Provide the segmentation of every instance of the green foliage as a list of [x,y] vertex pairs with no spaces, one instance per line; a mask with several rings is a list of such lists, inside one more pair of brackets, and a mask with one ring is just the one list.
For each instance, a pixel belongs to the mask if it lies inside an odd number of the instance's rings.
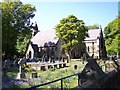
[[55,30],[56,28],[56,37],[60,38],[62,40],[63,44],[63,48],[66,50],[72,50],[74,46],[78,44],[78,42],[80,47],[80,44],[84,39],[87,35],[88,37],[87,33],[88,29],[84,26],[84,24],[83,20],[76,19],[78,18],[73,15],[69,15],[68,17],[64,18],[61,20],[60,19],[60,23],[56,25]]
[[[7,0],[8,1],[2,2],[0,2],[0,6],[2,7],[2,42],[3,40],[2,44],[3,48],[2,49],[3,53],[5,56],[5,58],[7,58],[14,55],[17,49],[17,52],[21,53],[25,52],[24,51],[22,46],[18,47],[21,41],[22,42],[26,40],[30,38],[27,38],[31,35],[30,28],[30,19],[31,19],[35,16],[34,11],[36,10],[35,7],[29,4],[21,4],[23,3],[19,1],[13,2],[11,2]],[[25,38],[25,40],[21,40],[20,42],[20,38]],[[28,42],[24,42],[24,47],[26,47],[26,43]],[[21,51],[20,49],[21,47]]]
[[120,24],[119,26],[120,22],[120,18],[119,17],[117,18],[111,22],[106,26],[104,31],[105,37],[106,40],[105,40],[107,51],[108,53],[113,54],[120,53]]
[[87,26],[89,30],[90,29],[99,29],[99,26],[95,24],[93,25]]
[[16,46],[18,53],[20,53],[22,56],[24,54],[27,48],[26,48],[28,44],[31,37],[31,35],[25,35],[25,36],[22,34],[20,34],[17,39]]
[[33,70],[31,65],[25,65],[25,63],[22,67],[22,71],[23,70],[26,72],[31,72],[35,70]]
[[7,76],[10,78],[15,78],[17,76],[18,70],[11,69],[7,72]]
[[[73,62],[69,63],[69,67],[59,69],[55,69],[53,72],[53,70],[41,71],[36,72],[38,73],[38,77],[42,79],[40,80],[37,82],[36,81],[36,85],[46,82],[52,81],[66,76],[71,75],[76,73],[81,72],[85,64],[84,65],[80,63],[80,61],[73,60],[71,61]],[[70,88],[76,87],[78,83],[77,81],[77,79],[78,81],[77,76],[74,76],[63,80],[63,87],[67,89]],[[59,81],[54,83],[47,85],[40,87],[45,89],[46,88],[61,88],[60,84],[62,83]],[[77,65],[78,67],[78,68],[75,72],[74,68],[74,65]]]

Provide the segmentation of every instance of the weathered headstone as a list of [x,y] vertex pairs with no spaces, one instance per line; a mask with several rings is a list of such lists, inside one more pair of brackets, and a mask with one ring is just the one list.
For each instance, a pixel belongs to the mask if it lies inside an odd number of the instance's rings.
[[32,72],[32,74],[31,78],[37,78],[37,72]]
[[17,64],[17,60],[14,60],[13,65],[16,66]]
[[18,62],[19,66],[19,72],[16,79],[18,79],[25,78],[25,74],[23,70],[22,69],[22,65],[26,63],[26,59],[24,57],[22,60],[21,58]]
[[120,67],[118,63],[117,63],[113,57],[112,58],[113,63],[114,62],[118,69]]
[[62,57],[61,58],[60,56],[59,61],[62,61]]
[[82,63],[83,65],[86,60],[86,54],[84,52],[82,59]]
[[78,69],[77,68],[77,65],[74,65],[74,70]]
[[5,59],[4,66],[6,68],[10,68],[10,65],[11,63],[9,59],[7,59],[6,61]]
[[70,57],[68,53],[65,53],[67,61],[68,64],[70,60]]
[[115,70],[113,69],[118,70],[120,67],[120,66],[116,60],[112,57],[110,57],[110,58],[107,69],[109,70],[107,71]]

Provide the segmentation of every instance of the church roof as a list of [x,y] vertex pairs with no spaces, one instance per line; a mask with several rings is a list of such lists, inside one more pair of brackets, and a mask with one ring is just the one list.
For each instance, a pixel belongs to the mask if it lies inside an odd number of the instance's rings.
[[40,47],[43,47],[45,43],[52,42],[56,44],[58,40],[59,39],[55,39],[55,31],[40,31],[42,32],[38,32],[31,40],[32,43],[33,41],[33,44],[37,44],[39,48]]
[[[45,43],[51,42],[56,44],[58,41],[58,37],[56,40],[55,37],[55,30],[52,30],[48,31],[42,31],[37,33],[31,40],[31,41],[33,44],[37,44],[39,48],[40,47],[43,47]],[[88,33],[89,37],[87,37],[86,36],[85,41],[89,40],[87,41],[91,40],[94,40],[98,38],[99,36],[100,38],[101,29],[91,29],[87,31],[89,32]]]
[[85,41],[88,40],[94,40],[98,38],[99,36],[100,38],[101,29],[91,29],[89,30],[88,31],[88,36],[90,37],[86,37],[85,40]]

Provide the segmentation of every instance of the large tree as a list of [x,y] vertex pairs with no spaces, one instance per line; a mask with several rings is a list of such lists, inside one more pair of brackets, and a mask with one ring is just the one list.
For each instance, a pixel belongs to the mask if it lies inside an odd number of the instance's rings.
[[[2,2],[0,2],[0,6],[2,7],[2,47],[3,45],[2,50],[3,54],[5,57],[6,58],[12,57],[16,52],[19,53],[17,52],[22,53],[24,53],[25,50],[24,50],[26,46],[26,44],[29,41],[24,39],[29,39],[31,34],[30,27],[30,19],[31,19],[35,16],[34,12],[36,11],[35,7],[29,4],[23,4],[22,2],[18,1],[14,2],[10,2],[9,0],[6,1]],[[20,50],[21,45],[23,45],[22,50]],[[18,44],[21,42],[23,42],[25,43]],[[23,41],[28,41],[26,42]],[[19,47],[18,45],[19,44]]]
[[120,53],[120,17],[117,18],[108,24],[105,28],[104,32],[105,36],[105,40],[107,51],[109,54],[115,54],[119,55]]
[[88,36],[87,32],[88,30],[84,25],[84,24],[83,20],[79,20],[78,18],[73,15],[69,15],[68,17],[64,18],[61,20],[60,19],[60,23],[56,25],[55,30],[56,28],[56,36],[62,40],[63,44],[62,48],[63,47],[65,51],[67,51],[68,54],[71,55],[71,51],[73,50],[74,46],[78,45],[79,47],[77,48],[82,47],[82,42],[86,36]]

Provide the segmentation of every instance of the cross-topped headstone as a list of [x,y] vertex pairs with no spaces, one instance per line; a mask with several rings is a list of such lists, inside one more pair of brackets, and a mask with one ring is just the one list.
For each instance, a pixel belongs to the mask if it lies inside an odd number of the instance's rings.
[[18,62],[19,66],[19,72],[17,76],[17,79],[20,79],[25,77],[25,74],[22,69],[22,65],[26,63],[26,59],[25,58],[21,58]]
[[22,60],[21,58],[18,62],[19,66],[19,73],[21,73],[22,65]]
[[26,63],[26,59],[24,57],[22,60],[22,58],[18,61],[19,67],[19,71],[21,74],[22,69],[21,71],[22,68],[22,65]]

